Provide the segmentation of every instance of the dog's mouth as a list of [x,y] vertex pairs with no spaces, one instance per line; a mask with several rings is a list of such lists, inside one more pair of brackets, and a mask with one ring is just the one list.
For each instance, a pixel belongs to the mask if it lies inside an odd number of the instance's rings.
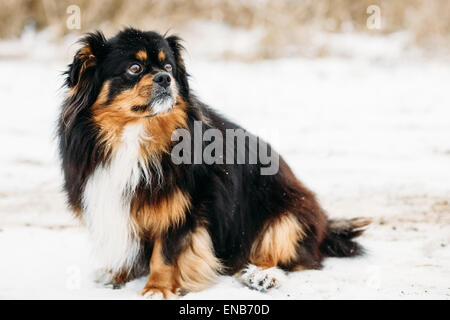
[[150,116],[154,116],[158,114],[167,112],[172,109],[175,103],[175,95],[171,87],[165,89],[159,88],[153,93],[149,104],[150,108],[149,107]]

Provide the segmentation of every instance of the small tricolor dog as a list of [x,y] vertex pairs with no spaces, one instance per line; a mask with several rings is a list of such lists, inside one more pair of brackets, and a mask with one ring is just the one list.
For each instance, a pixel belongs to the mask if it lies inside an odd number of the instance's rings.
[[[174,163],[172,154],[177,130],[194,131],[194,125],[199,122],[204,130],[215,129],[225,134],[231,129],[242,129],[201,102],[190,90],[179,38],[128,28],[107,40],[101,32],[86,35],[66,74],[67,96],[63,103],[58,125],[59,147],[64,178],[64,186],[70,207],[89,229],[95,254],[104,265],[100,280],[117,287],[135,278],[150,274],[142,295],[168,298],[191,291],[198,291],[211,285],[218,275],[234,275],[249,287],[265,291],[280,284],[276,276],[289,271],[321,268],[321,262],[326,256],[347,257],[362,254],[362,248],[352,239],[362,233],[369,220],[362,218],[346,220],[329,220],[314,196],[295,176],[281,156],[275,174],[260,174],[267,165],[259,160],[254,163],[221,162],[231,151],[234,159],[241,156],[236,146],[225,145],[214,163]],[[259,139],[258,144],[274,154],[270,146]],[[212,142],[205,139],[201,142],[202,150],[206,149]],[[247,141],[245,151],[251,152]]]

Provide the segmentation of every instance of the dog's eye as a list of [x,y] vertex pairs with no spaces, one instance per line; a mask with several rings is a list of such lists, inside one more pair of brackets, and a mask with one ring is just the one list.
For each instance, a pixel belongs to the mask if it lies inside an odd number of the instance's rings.
[[172,65],[170,64],[166,64],[164,67],[164,68],[167,72],[171,72],[172,70]]
[[137,64],[132,64],[127,70],[128,73],[132,75],[137,75],[141,73],[143,69],[141,65]]

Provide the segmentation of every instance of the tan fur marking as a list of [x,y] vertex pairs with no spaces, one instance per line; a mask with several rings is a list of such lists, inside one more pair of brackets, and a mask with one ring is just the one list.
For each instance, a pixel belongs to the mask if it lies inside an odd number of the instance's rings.
[[148,232],[154,236],[159,236],[161,233],[166,232],[169,227],[178,225],[185,220],[186,211],[190,208],[191,204],[189,196],[177,189],[173,194],[156,204],[147,204],[142,208],[137,208],[137,204],[134,202],[132,203],[131,214],[139,227],[141,232],[146,233]]
[[158,54],[158,60],[162,62],[163,61],[166,59],[166,53],[165,55],[164,51],[160,50]]
[[170,153],[171,139],[172,133],[179,128],[186,128],[187,126],[186,103],[178,96],[176,104],[173,109],[168,112],[157,115],[148,119],[150,120],[146,123],[145,130],[146,134],[150,139],[150,143],[145,146],[142,151],[143,155],[146,156],[160,152]]
[[80,219],[81,221],[82,222],[83,222],[83,218],[82,211],[81,207],[78,207],[70,206],[70,208],[76,217]]
[[70,89],[68,93],[69,97],[71,97],[75,95],[83,84],[80,81],[81,78],[86,69],[95,65],[96,63],[96,59],[92,52],[92,49],[87,45],[79,50],[76,55],[76,59],[80,60],[82,63],[78,76],[78,80],[76,85]]
[[167,265],[162,255],[162,245],[160,239],[156,240],[153,251],[150,263],[150,275],[146,285],[141,294],[144,295],[149,292],[156,293],[160,293],[166,298],[170,298],[174,296],[179,289],[190,291],[199,291],[207,287],[213,283],[222,268],[220,261],[215,256],[210,236],[205,228],[199,226],[190,236],[189,243],[185,250],[183,251],[174,265]]
[[141,50],[136,53],[136,58],[139,60],[143,61],[147,60],[147,52],[145,50]]
[[110,87],[110,81],[106,81],[103,85],[101,90],[98,96],[94,105],[98,105],[98,106],[106,104],[106,103],[108,100],[109,91]]
[[85,46],[79,50],[77,54],[77,58],[84,62],[83,63],[80,71],[79,76],[80,77],[87,68],[95,65],[96,63],[96,59],[92,52],[92,50],[89,46]]
[[198,291],[205,288],[215,281],[218,274],[223,268],[219,260],[215,255],[211,239],[207,230],[199,226],[191,236],[190,244],[188,246],[178,259],[177,263],[179,275],[179,279],[178,280],[182,288],[191,291]]
[[166,264],[162,255],[162,247],[161,240],[158,239],[155,243],[153,249],[152,256],[150,262],[150,275],[144,289],[140,294],[144,295],[150,292],[155,293],[160,293],[166,298],[170,298],[176,295],[179,287],[179,283],[177,281],[177,272],[176,267]]
[[[122,270],[115,274],[114,274],[112,282],[117,285],[124,284],[129,281],[133,280],[134,278],[132,271],[128,270]],[[112,273],[112,271],[107,271],[110,273]]]
[[304,238],[305,233],[297,218],[291,213],[286,213],[271,220],[267,223],[257,240],[253,244],[250,255],[250,262],[263,268],[270,268],[278,265],[279,264],[285,264],[297,258],[298,254],[298,241]]
[[136,105],[144,105],[148,102],[148,98],[150,94],[152,85],[152,76],[146,75],[132,88],[125,90],[116,96],[112,102],[107,105],[110,82],[105,82],[98,97],[92,107],[93,117],[94,121],[98,124],[102,137],[102,141],[106,147],[106,151],[110,152],[114,147],[120,143],[121,136],[124,127],[128,124],[135,123],[139,121],[143,121],[144,117],[140,114],[132,111],[132,107]]
[[92,55],[92,48],[91,50],[90,46],[87,45],[85,46],[79,50],[77,54],[78,56],[83,55]]

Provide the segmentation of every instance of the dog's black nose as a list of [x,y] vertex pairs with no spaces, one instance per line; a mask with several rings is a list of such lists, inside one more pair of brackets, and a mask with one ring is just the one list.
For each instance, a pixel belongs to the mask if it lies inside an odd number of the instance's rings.
[[171,78],[169,74],[165,73],[159,73],[153,78],[153,82],[156,84],[160,85],[161,87],[166,88],[170,85],[171,81]]

